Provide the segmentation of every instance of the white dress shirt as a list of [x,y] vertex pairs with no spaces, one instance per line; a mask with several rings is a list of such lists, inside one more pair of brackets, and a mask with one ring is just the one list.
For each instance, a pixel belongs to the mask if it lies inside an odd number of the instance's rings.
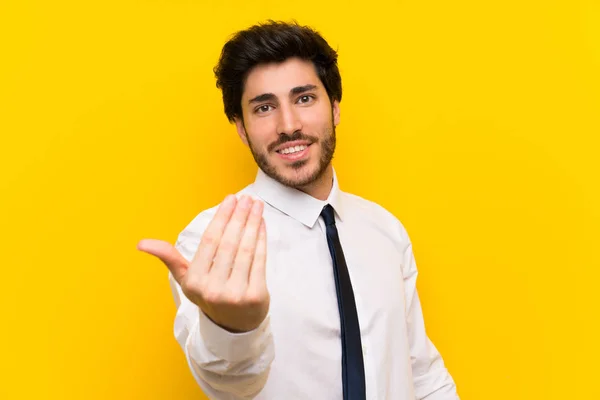
[[[271,298],[268,316],[259,327],[252,331],[239,334],[230,333],[215,324],[185,297],[176,281],[169,275],[172,291],[178,308],[175,320],[175,336],[186,355],[192,374],[202,389],[211,399],[320,400],[342,400],[342,381],[340,324],[332,262],[327,242],[324,222],[320,216],[323,206],[330,203],[335,210],[337,226],[355,295],[363,348],[367,400],[374,400],[453,400],[458,399],[454,383],[438,351],[426,335],[421,307],[416,288],[417,271],[410,240],[402,224],[393,215],[377,204],[340,190],[335,172],[332,191],[325,202],[297,190],[285,187],[259,170],[255,182],[238,193],[262,199],[265,203],[264,216],[267,232],[267,285]],[[199,214],[179,235],[176,247],[187,260],[192,259],[205,229],[217,210],[216,206]]]

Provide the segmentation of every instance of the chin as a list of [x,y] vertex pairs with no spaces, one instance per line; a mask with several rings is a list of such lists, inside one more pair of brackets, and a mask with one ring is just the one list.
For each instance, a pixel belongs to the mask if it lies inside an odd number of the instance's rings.
[[[335,144],[335,140],[333,137],[333,143],[329,152],[323,153],[323,148],[314,148],[312,153],[306,159],[290,162],[280,159],[276,153],[272,154],[266,152],[258,152],[250,145],[250,149],[255,160],[259,168],[268,176],[285,186],[298,189],[304,188],[318,180],[325,172],[331,161]],[[314,143],[311,147],[317,145]]]
[[293,171],[289,171],[286,178],[290,186],[301,188],[310,184],[317,180],[320,174],[317,168],[303,168]]
[[259,165],[264,172],[269,176],[284,185],[293,188],[302,188],[316,181],[323,173],[325,169],[320,167],[318,163],[311,160],[303,160],[298,162],[277,166],[277,167],[271,164],[265,168]]

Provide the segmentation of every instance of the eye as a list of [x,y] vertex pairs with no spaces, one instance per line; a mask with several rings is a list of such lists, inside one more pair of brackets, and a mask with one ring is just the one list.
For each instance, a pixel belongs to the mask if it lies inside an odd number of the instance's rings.
[[310,95],[303,95],[299,97],[297,101],[300,104],[306,104],[311,102],[314,100],[314,96]]
[[261,105],[255,109],[255,112],[260,114],[261,113],[265,113],[271,110],[272,108],[272,106],[268,105]]

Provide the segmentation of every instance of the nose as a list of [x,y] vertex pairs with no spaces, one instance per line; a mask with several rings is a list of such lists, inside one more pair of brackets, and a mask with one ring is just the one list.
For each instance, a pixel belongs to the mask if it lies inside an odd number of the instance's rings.
[[284,135],[291,135],[297,131],[302,130],[302,123],[296,111],[293,106],[289,105],[282,105],[279,110],[280,110],[278,123],[277,128],[278,133]]

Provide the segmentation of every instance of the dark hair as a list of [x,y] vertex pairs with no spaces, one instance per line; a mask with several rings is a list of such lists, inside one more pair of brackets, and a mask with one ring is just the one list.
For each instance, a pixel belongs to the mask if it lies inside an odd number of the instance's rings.
[[341,101],[342,93],[341,78],[337,64],[337,52],[333,50],[321,35],[312,28],[305,26],[301,26],[296,22],[288,23],[269,20],[265,23],[255,25],[245,30],[236,33],[223,47],[219,61],[213,70],[217,79],[216,85],[222,92],[225,114],[231,123],[235,117],[242,117],[241,99],[244,88],[245,81],[252,68],[259,64],[275,62],[283,62],[289,58],[296,57],[313,63],[317,74],[324,86],[331,100]]

